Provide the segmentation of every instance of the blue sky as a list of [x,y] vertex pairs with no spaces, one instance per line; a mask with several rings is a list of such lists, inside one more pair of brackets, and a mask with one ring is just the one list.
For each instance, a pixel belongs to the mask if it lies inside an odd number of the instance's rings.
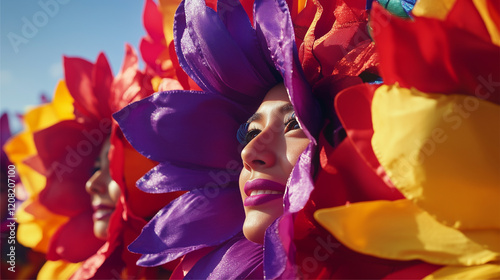
[[101,51],[105,53],[115,74],[120,70],[124,53],[125,43],[131,44],[137,51],[140,38],[146,34],[142,22],[142,13],[145,1],[140,0],[0,0],[0,7],[0,112],[8,112],[12,129],[17,132],[21,127],[14,117],[15,113],[23,113],[31,106],[39,104],[42,92],[51,99],[58,80],[63,79],[62,56],[78,56],[94,62]]

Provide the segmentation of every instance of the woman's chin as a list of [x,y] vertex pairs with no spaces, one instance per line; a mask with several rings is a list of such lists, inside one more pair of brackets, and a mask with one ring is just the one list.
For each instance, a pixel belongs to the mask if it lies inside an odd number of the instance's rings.
[[94,229],[93,227],[94,234],[97,238],[103,240],[107,240],[107,230],[109,223],[108,221],[104,221],[100,220],[102,221],[94,221]]
[[270,209],[265,209],[268,211],[250,210],[246,210],[246,217],[243,226],[243,233],[246,238],[250,241],[260,244],[264,244],[264,236],[267,229],[282,213],[284,211],[280,203],[280,207],[276,207],[270,211]]

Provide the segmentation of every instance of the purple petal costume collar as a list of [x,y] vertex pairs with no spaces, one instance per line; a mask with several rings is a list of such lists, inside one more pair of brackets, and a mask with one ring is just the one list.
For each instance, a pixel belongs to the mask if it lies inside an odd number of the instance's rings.
[[[218,0],[217,12],[206,6],[204,0],[185,0],[180,5],[175,15],[174,38],[177,55],[181,66],[203,91],[171,91],[158,93],[128,106],[114,115],[128,141],[142,154],[161,163],[138,181],[138,187],[146,192],[159,193],[183,190],[189,191],[162,209],[144,228],[141,234],[128,248],[133,252],[143,254],[137,264],[145,266],[157,266],[193,251],[206,247],[218,246],[209,256],[227,260],[229,255],[242,256],[241,252],[249,252],[262,247],[251,242],[227,241],[240,235],[244,214],[238,187],[238,178],[241,167],[240,147],[235,138],[239,125],[255,112],[268,90],[280,82],[284,83],[300,124],[311,142],[300,158],[292,173],[284,199],[286,219],[279,220],[267,230],[265,243],[266,255],[280,257],[276,260],[264,259],[265,278],[274,278],[284,274],[286,263],[294,255],[290,237],[292,224],[289,220],[291,214],[300,210],[305,204],[313,188],[311,158],[315,151],[316,143],[322,120],[319,108],[304,77],[298,58],[292,22],[285,0],[256,0],[254,9],[255,29],[238,0]],[[222,275],[226,278],[246,278],[259,262],[258,258],[265,258],[262,253],[251,262],[241,262],[242,267],[236,270],[228,270],[226,265],[217,265],[210,259],[202,260],[214,268],[210,273],[207,269],[193,270],[193,277],[205,277]],[[194,211],[199,205],[204,205],[203,211]]]

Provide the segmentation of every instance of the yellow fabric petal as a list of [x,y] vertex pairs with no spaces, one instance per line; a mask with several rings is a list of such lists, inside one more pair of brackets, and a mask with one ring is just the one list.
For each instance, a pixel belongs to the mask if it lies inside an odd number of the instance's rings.
[[428,94],[395,86],[382,86],[375,91],[372,106],[372,116],[374,132],[372,143],[376,156],[394,184],[407,198],[413,200],[418,206],[432,214],[441,222],[459,229],[475,230],[484,229],[500,229],[500,106],[471,96],[459,95]]
[[81,265],[81,263],[72,263],[61,260],[57,261],[47,261],[40,270],[37,276],[37,279],[42,280],[50,279],[57,280],[69,279],[78,269]]
[[428,17],[437,18],[443,20],[445,19],[448,13],[456,2],[456,0],[443,0],[439,1],[433,0],[419,0],[415,5],[412,11],[413,15],[420,17]]
[[169,44],[173,39],[173,25],[175,12],[181,1],[182,0],[160,0],[159,3],[159,9],[163,16],[163,27],[166,43]]
[[23,118],[25,123],[27,124],[28,131],[35,132],[48,127],[63,120],[74,119],[73,108],[73,101],[74,101],[69,92],[64,81],[60,81],[55,90],[53,101],[49,103],[38,106],[26,113]]
[[22,223],[18,225],[17,235],[16,237],[19,243],[26,247],[31,248],[36,251],[46,253],[48,248],[48,242],[44,243],[42,242],[43,236],[42,229],[38,223],[34,222],[30,222],[26,223]]
[[427,276],[422,280],[444,280],[455,279],[459,280],[468,279],[500,279],[500,265],[496,264],[486,264],[478,266],[470,267],[464,267],[450,266],[442,268]]
[[33,137],[30,132],[24,131],[14,136],[8,140],[3,147],[4,150],[12,163],[16,164],[21,162],[28,157],[36,154],[36,149],[33,141]]
[[57,84],[52,102],[38,106],[28,112],[22,117],[25,125],[25,130],[11,138],[4,146],[4,150],[11,161],[16,167],[16,171],[28,195],[28,199],[22,203],[20,208],[16,211],[16,217],[19,224],[16,237],[19,243],[36,251],[42,252],[46,252],[51,237],[60,226],[68,221],[68,217],[57,215],[51,212],[38,202],[38,195],[45,186],[46,182],[46,178],[22,162],[27,159],[37,154],[33,138],[33,133],[53,125],[63,120],[74,119],[73,109],[73,100],[63,80]]
[[355,203],[349,205],[319,210],[315,212],[315,219],[343,244],[357,252],[382,258],[398,260],[410,260],[419,259],[429,263],[444,265],[472,265],[483,264],[498,258],[499,254],[490,250],[471,240],[458,230],[443,225],[437,221],[426,212],[421,210],[409,200],[404,199],[396,201],[374,201]]
[[162,78],[158,76],[156,76],[151,79],[151,82],[153,89],[155,92],[158,91],[159,87],[160,83],[161,85],[162,79]]
[[46,182],[46,178],[42,175],[35,171],[33,169],[22,163],[16,163],[16,169],[25,188],[27,192],[30,197],[37,195],[45,186]]
[[69,220],[68,217],[55,214],[51,212],[38,202],[36,195],[34,198],[31,198],[22,203],[21,207],[17,210],[16,215],[17,221],[18,223],[17,240],[23,245],[36,251],[45,253],[47,251],[50,238],[54,235],[55,231]]

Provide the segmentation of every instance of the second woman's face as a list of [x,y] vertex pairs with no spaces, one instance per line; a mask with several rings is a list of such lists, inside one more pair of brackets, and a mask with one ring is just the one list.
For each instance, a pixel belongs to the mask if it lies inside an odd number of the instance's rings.
[[284,85],[280,84],[269,91],[255,114],[249,119],[244,138],[246,145],[241,154],[244,167],[241,172],[239,182],[240,190],[243,201],[246,216],[243,227],[243,233],[248,240],[258,243],[263,243],[264,235],[266,228],[283,213],[283,197],[288,178],[300,155],[310,142],[296,120],[294,111],[289,99]]
[[86,191],[90,194],[93,208],[94,234],[98,239],[106,240],[108,236],[107,230],[108,230],[110,217],[116,208],[116,204],[121,194],[121,191],[118,184],[110,177],[108,153],[110,146],[110,142],[108,138],[104,143],[99,157],[96,161],[95,168],[95,172],[86,184]]

